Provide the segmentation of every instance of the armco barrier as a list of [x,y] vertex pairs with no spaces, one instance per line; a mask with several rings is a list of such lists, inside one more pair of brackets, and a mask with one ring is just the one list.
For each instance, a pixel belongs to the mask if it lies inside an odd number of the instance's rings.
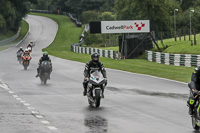
[[17,38],[19,37],[20,32],[21,28],[19,28],[18,32],[13,36],[10,38],[3,40],[0,41],[0,45],[9,43],[13,41]]
[[200,55],[196,55],[184,54],[176,54],[164,53],[149,51],[146,50],[145,52],[146,58],[147,60],[151,61],[168,65],[181,66],[191,67],[192,66],[200,66]]
[[106,57],[119,60],[121,56],[121,55],[118,51],[108,50],[96,49],[98,48],[85,47],[77,46],[74,44],[75,45],[71,45],[71,50],[74,52],[79,53],[90,54],[95,53],[95,52],[100,54],[101,57]]

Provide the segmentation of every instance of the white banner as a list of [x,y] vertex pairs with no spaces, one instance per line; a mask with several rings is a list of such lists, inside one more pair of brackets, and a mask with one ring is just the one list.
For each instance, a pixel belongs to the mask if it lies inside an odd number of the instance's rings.
[[149,20],[132,20],[130,21],[101,21],[101,33],[139,33],[150,32],[150,25]]

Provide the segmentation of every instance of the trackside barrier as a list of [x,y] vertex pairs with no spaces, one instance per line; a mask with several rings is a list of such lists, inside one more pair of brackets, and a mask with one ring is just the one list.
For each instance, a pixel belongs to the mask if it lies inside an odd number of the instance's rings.
[[0,45],[9,43],[13,41],[18,38],[21,30],[21,28],[19,28],[18,32],[13,36],[10,38],[3,40],[0,41]]
[[194,66],[200,66],[200,55],[196,55],[184,54],[176,54],[164,53],[149,51],[145,50],[147,51],[145,51],[146,59],[152,62],[155,62],[168,65],[181,66],[189,67]]
[[71,45],[71,51],[78,53],[89,54],[96,53],[94,52],[99,53],[100,57],[106,57],[119,60],[121,56],[121,54],[117,51],[110,50],[96,49],[98,48],[85,47],[77,46],[74,44],[75,45]]

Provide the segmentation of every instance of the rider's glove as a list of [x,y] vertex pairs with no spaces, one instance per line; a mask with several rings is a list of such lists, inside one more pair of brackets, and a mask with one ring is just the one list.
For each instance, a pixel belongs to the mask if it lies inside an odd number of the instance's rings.
[[107,78],[104,78],[105,82],[105,87],[107,84]]
[[89,79],[90,78],[86,77],[85,76],[84,81],[89,81]]
[[198,90],[194,89],[192,89],[194,97],[196,98],[199,94]]

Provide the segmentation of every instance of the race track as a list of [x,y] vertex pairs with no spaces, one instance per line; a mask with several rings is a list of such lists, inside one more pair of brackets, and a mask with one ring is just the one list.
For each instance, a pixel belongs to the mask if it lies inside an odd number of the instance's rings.
[[[51,133],[49,132],[63,133],[136,133],[193,133],[194,131],[191,125],[191,119],[187,112],[189,111],[186,103],[189,90],[186,84],[144,75],[130,73],[111,69],[107,69],[108,81],[108,85],[105,91],[105,98],[101,102],[100,108],[93,108],[88,105],[87,98],[82,96],[83,89],[82,85],[83,77],[83,72],[85,64],[73,61],[66,60],[50,56],[53,64],[53,71],[51,76],[51,80],[47,82],[47,85],[41,85],[39,78],[35,78],[38,61],[42,54],[41,49],[46,47],[54,40],[58,27],[54,21],[44,17],[29,15],[26,19],[30,26],[30,32],[26,39],[21,44],[16,47],[0,52],[0,79],[7,84],[9,88],[0,88],[0,103],[1,107],[0,112],[0,121],[1,133]],[[31,63],[27,70],[23,70],[23,66],[17,62],[16,53],[20,46],[26,47],[31,39],[37,44],[33,49]]]

